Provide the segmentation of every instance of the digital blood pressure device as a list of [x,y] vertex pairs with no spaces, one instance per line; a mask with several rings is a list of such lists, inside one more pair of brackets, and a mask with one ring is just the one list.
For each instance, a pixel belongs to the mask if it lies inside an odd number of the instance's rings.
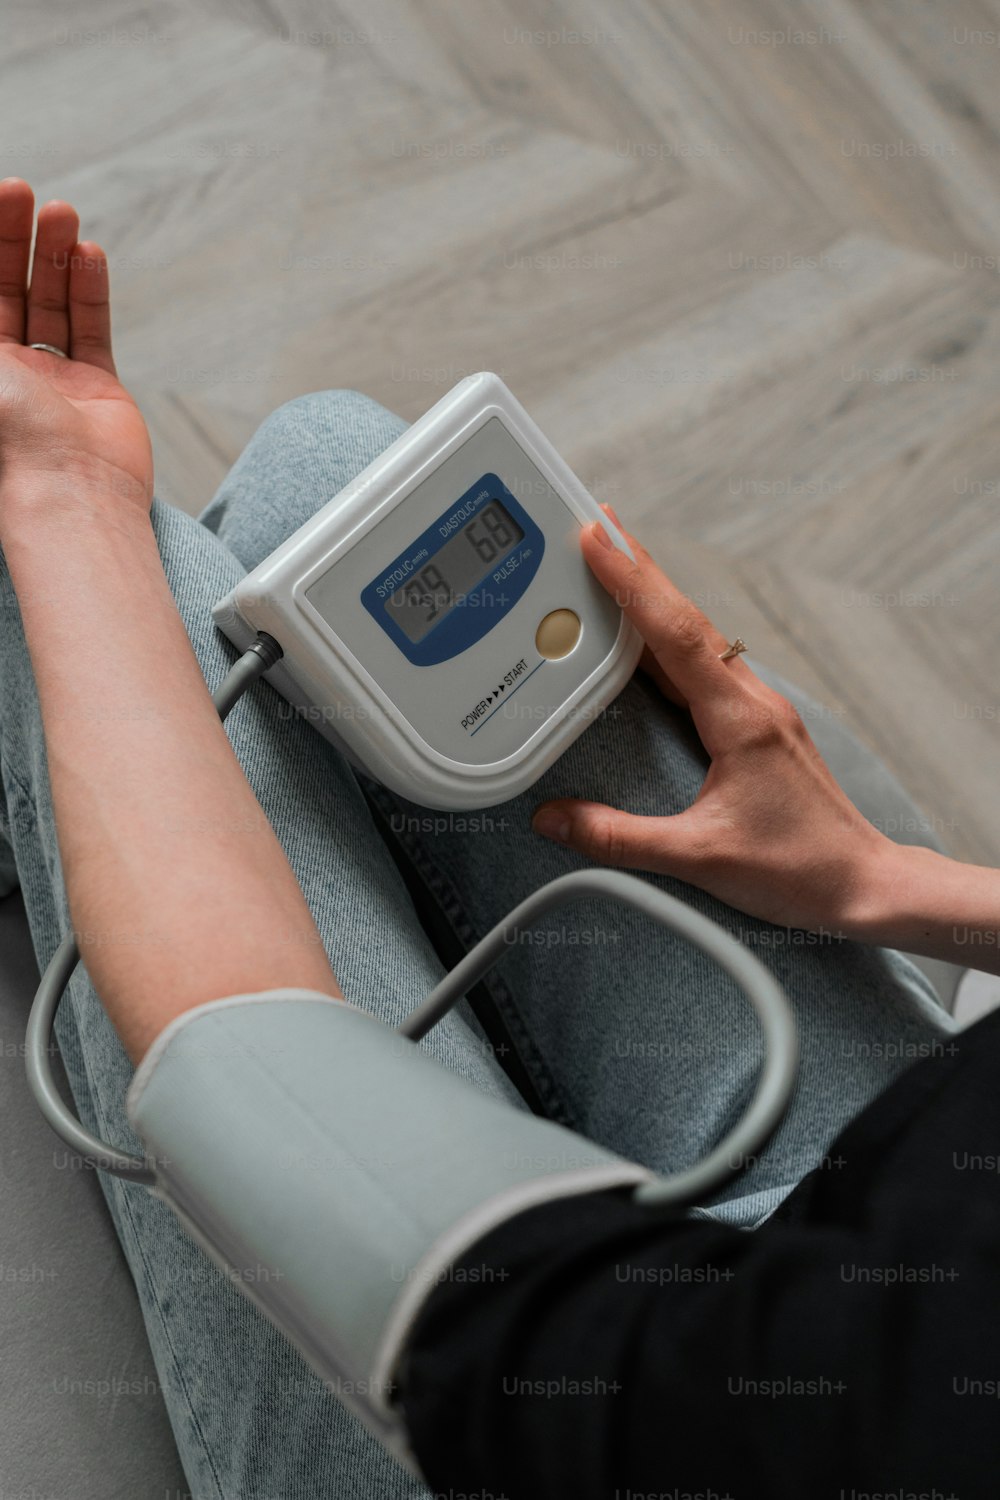
[[508,800],[531,786],[629,680],[643,648],[639,633],[590,571],[579,544],[580,527],[599,520],[615,544],[632,557],[628,544],[498,376],[481,372],[460,382],[215,606],[213,614],[220,629],[242,650],[265,632],[283,652],[267,679],[361,770],[414,802],[438,809],[477,809]]

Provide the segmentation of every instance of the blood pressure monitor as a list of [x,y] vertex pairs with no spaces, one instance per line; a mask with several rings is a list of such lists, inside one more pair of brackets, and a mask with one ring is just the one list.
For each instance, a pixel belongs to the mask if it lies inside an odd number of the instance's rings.
[[436,809],[479,809],[510,799],[531,786],[625,685],[643,649],[638,633],[590,571],[579,548],[580,527],[600,520],[616,545],[632,557],[627,543],[497,375],[483,372],[463,380],[241,582],[212,612],[220,629],[242,650],[266,631],[284,652],[267,679],[363,772],[416,803]]

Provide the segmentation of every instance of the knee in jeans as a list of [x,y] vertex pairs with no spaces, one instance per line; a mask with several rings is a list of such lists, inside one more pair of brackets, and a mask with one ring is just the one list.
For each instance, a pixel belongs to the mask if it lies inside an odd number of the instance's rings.
[[282,404],[264,420],[198,521],[218,535],[246,569],[253,568],[349,482],[400,435],[406,424],[363,393],[349,389],[310,392]]
[[276,445],[286,446],[300,441],[305,434],[315,434],[317,430],[342,431],[382,420],[398,421],[375,400],[359,391],[347,388],[334,389],[305,393],[282,404],[269,414],[255,434],[254,442],[264,440],[270,449]]

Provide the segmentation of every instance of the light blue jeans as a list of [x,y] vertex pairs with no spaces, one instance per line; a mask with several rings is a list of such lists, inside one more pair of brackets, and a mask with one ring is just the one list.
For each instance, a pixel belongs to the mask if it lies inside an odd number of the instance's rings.
[[[435,985],[444,967],[375,822],[380,818],[452,934],[467,947],[533,889],[586,861],[530,831],[530,812],[542,799],[579,793],[643,813],[673,814],[694,800],[707,760],[689,722],[639,672],[610,707],[526,795],[475,816],[433,814],[366,781],[267,685],[259,684],[226,721],[231,743],[297,874],[346,996],[394,1024]],[[514,1051],[502,1058],[466,1004],[430,1033],[425,1046],[478,1085],[525,1108],[504,1067],[515,1053],[550,1115],[629,1157],[667,1173],[689,1163],[715,1143],[746,1107],[761,1057],[756,1022],[731,981],[698,953],[614,902],[594,898],[552,915],[531,940],[512,944],[491,976],[490,995]],[[165,1206],[143,1189],[103,1176],[104,1192],[135,1281],[186,1475],[196,1500],[370,1500],[424,1495],[326,1391],[288,1343],[187,1238]],[[647,876],[725,925],[773,969],[794,1002],[804,1051],[797,1097],[771,1144],[706,1211],[751,1229],[817,1164],[836,1171],[826,1149],[842,1127],[918,1056],[945,1047],[955,1027],[922,974],[901,954],[770,928],[671,878]],[[404,430],[403,421],[356,392],[328,392],[295,400],[269,416],[199,520],[156,501],[153,519],[167,576],[209,685],[217,686],[237,654],[211,623],[210,606]],[[4,804],[0,809],[0,891],[21,883],[39,963],[44,967],[69,921],[55,833],[37,700],[10,578],[1,565],[0,746]],[[132,1068],[85,972],[78,970],[58,1017],[57,1034],[81,1117],[98,1134],[138,1150],[123,1109]],[[192,839],[212,838],[211,827],[192,829]]]

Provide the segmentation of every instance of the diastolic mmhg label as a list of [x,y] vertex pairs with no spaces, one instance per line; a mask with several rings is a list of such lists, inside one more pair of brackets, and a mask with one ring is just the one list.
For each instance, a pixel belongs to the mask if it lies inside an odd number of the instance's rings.
[[[410,640],[415,643],[444,620],[450,610],[459,605],[492,567],[523,539],[523,531],[498,499],[492,498],[474,510],[471,518],[454,527],[443,526],[439,529],[450,537],[429,560],[425,548],[418,556],[406,582],[389,594],[387,608]],[[378,589],[383,598],[389,587],[385,582]]]
[[414,666],[434,665],[460,654],[485,636],[526,592],[538,569],[545,549],[544,533],[496,473],[486,473],[360,591],[361,602]]

